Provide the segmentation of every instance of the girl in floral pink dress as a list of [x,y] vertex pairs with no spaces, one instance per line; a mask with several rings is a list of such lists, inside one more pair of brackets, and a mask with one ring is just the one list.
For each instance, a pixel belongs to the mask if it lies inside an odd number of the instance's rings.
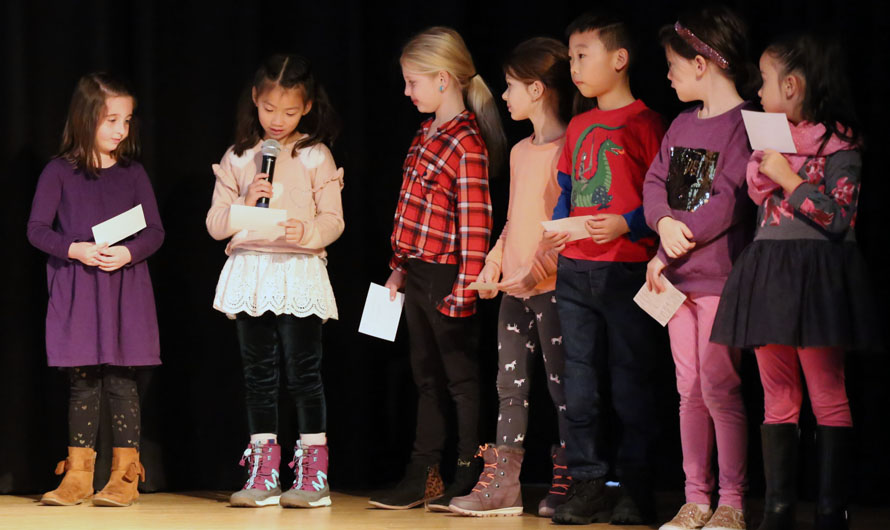
[[880,336],[868,300],[867,274],[853,234],[860,188],[861,157],[857,123],[839,49],[819,38],[799,36],[769,46],[759,61],[764,84],[759,93],[764,111],[786,113],[797,153],[784,155],[771,150],[754,152],[747,170],[748,194],[760,206],[755,240],[737,260],[721,297],[711,341],[755,350],[764,391],[765,414],[762,437],[766,484],[765,517],[760,529],[792,528],[797,455],[798,425],[802,396],[801,367],[817,424],[816,435],[820,466],[816,529],[847,528],[845,479],[851,450],[852,420],[844,383],[844,350],[880,348]]

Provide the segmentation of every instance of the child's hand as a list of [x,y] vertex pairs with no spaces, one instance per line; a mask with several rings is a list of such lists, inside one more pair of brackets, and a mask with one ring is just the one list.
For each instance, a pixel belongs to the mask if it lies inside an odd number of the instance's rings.
[[105,248],[99,252],[98,262],[100,270],[107,272],[112,272],[121,268],[132,260],[131,254],[127,247],[123,246],[113,246]]
[[99,266],[99,252],[104,250],[108,247],[106,243],[99,245],[88,242],[76,242],[69,245],[68,257],[79,261],[88,266]]
[[279,225],[285,227],[285,240],[290,243],[299,243],[303,237],[304,233],[304,227],[301,221],[294,218],[291,218],[284,222],[280,222]]
[[397,292],[403,288],[405,284],[405,274],[397,270],[393,270],[384,286],[390,290],[390,301],[394,301],[396,297]]
[[[493,262],[485,262],[485,265],[475,281],[487,283],[494,283],[498,281],[500,274],[500,267]],[[489,299],[493,298],[497,295],[498,291],[497,289],[480,289],[478,292],[479,297],[483,299]]]
[[785,190],[786,192],[791,193],[803,180],[791,169],[790,165],[784,155],[772,149],[766,149],[758,170],[768,177]]
[[646,285],[649,291],[654,291],[657,293],[661,293],[665,291],[665,287],[661,280],[661,275],[666,265],[656,256],[650,260],[647,266],[646,281]]
[[685,223],[666,216],[661,218],[657,224],[657,230],[661,240],[661,244],[670,258],[678,258],[684,255],[695,246],[695,242],[691,241],[694,235]]
[[630,230],[625,219],[622,215],[614,214],[597,214],[591,219],[586,221],[585,225],[594,242],[601,244],[608,243],[629,232]]
[[258,173],[255,177],[252,183],[249,185],[247,194],[245,198],[245,205],[254,206],[259,199],[263,197],[272,198],[273,194],[273,186],[265,179],[269,176],[264,173]]
[[509,278],[505,279],[497,285],[499,289],[509,295],[516,297],[520,297],[533,290],[536,285],[535,277],[525,268],[519,270]]
[[538,251],[543,252],[551,251],[560,252],[564,249],[570,236],[569,232],[561,232],[545,231],[540,242],[539,241]]

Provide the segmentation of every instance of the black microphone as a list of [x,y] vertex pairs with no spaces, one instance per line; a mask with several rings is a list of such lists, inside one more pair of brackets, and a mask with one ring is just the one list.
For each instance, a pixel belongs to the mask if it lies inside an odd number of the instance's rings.
[[[261,151],[263,156],[262,157],[261,172],[268,175],[267,181],[271,184],[273,180],[273,176],[276,160],[281,148],[281,144],[272,138],[263,142]],[[269,208],[270,197],[262,197],[256,202],[256,207]]]

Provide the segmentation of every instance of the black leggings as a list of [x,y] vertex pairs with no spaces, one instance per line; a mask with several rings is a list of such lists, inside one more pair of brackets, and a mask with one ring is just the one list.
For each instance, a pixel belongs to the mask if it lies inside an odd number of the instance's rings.
[[73,367],[68,369],[70,385],[69,412],[69,446],[95,448],[100,416],[100,405],[102,393],[107,396],[111,417],[113,446],[138,448],[140,435],[140,408],[136,380],[136,369],[131,367],[104,365]]
[[279,367],[279,358],[283,352],[286,385],[296,405],[298,426],[300,434],[321,433],[326,431],[326,406],[321,375],[322,347],[322,322],[318,316],[298,317],[290,315],[276,315],[268,311],[258,318],[241,313],[237,314],[237,328],[241,352],[249,427],[251,434],[264,433],[278,433]]
[[479,398],[480,392],[478,356],[479,324],[476,316],[458,318],[445,316],[437,310],[437,303],[450,293],[458,273],[458,265],[426,263],[412,258],[407,265],[404,309],[409,335],[411,367],[418,393],[417,424],[412,460],[421,463],[436,463],[440,460],[449,431],[447,418],[452,407],[456,411],[458,458],[470,459],[479,445]]

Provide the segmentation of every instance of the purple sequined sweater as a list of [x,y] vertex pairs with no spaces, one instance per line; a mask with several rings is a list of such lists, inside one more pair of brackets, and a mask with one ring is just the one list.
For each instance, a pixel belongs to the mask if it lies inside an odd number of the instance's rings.
[[751,153],[741,111],[751,106],[746,102],[720,115],[705,119],[698,118],[699,106],[683,112],[673,121],[662,142],[660,151],[648,170],[643,189],[645,214],[648,225],[655,231],[660,218],[669,216],[686,224],[692,232],[696,246],[684,256],[671,260],[660,245],[657,256],[667,265],[663,273],[681,292],[719,295],[731,270],[733,261],[750,240],[753,210],[746,188],[746,166]]

